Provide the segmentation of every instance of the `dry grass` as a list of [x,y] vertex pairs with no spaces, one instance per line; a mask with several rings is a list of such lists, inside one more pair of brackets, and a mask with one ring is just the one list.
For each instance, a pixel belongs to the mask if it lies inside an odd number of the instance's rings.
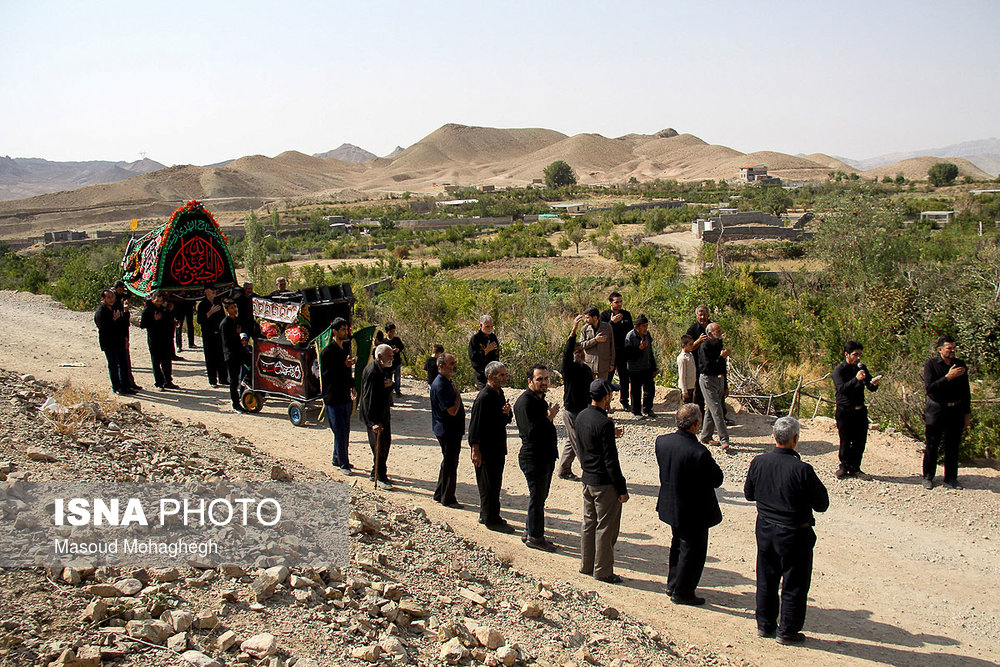
[[63,435],[72,435],[78,432],[82,425],[98,420],[104,415],[114,413],[120,409],[121,404],[115,396],[89,388],[74,386],[68,379],[65,384],[54,393],[53,398],[60,407],[60,411],[47,410],[42,412],[43,418],[51,424],[56,432]]

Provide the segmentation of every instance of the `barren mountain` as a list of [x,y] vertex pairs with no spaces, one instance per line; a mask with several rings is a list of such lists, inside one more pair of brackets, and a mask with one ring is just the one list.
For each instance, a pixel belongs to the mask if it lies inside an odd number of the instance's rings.
[[138,174],[143,174],[163,169],[164,165],[148,159],[131,162],[90,161],[86,162],[56,162],[35,158],[20,158],[0,157],[0,200],[24,198],[47,193],[75,189],[90,185],[110,183],[122,180]]
[[314,157],[321,158],[332,158],[347,162],[363,162],[377,157],[376,155],[364,149],[349,143],[344,143],[335,149],[321,153],[314,154]]
[[1000,138],[992,138],[964,142],[936,148],[924,149],[913,151],[892,153],[861,160],[844,160],[862,170],[870,170],[914,157],[941,155],[947,155],[959,158],[965,158],[975,166],[992,175],[1000,174]]

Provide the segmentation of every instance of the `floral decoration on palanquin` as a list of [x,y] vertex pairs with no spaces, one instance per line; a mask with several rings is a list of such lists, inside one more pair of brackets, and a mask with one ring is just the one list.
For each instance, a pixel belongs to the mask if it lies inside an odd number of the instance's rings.
[[285,335],[289,342],[297,345],[306,342],[309,338],[309,333],[308,328],[298,325],[292,325],[285,330]]
[[263,336],[268,339],[277,338],[281,332],[279,327],[275,323],[268,321],[262,321],[260,324],[260,329]]

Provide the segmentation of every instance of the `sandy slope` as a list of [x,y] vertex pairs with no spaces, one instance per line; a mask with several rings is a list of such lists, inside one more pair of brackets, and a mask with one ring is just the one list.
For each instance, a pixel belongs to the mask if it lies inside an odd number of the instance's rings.
[[[430,500],[440,458],[437,443],[430,434],[425,384],[410,380],[395,409],[390,474],[401,483],[391,495],[426,507],[431,517],[447,520],[458,533],[510,556],[518,567],[552,580],[568,580],[598,590],[607,602],[645,619],[679,643],[705,646],[750,665],[992,665],[1000,661],[1000,601],[993,590],[1000,573],[996,556],[1000,530],[1000,472],[990,468],[965,468],[960,472],[966,490],[925,492],[915,483],[919,460],[912,440],[873,432],[864,465],[874,479],[837,482],[830,474],[836,464],[836,434],[827,419],[806,428],[800,450],[832,491],[832,510],[819,517],[815,572],[806,631],[811,640],[802,648],[784,648],[756,637],[752,615],[754,583],[753,507],[741,499],[743,476],[752,456],[769,448],[768,427],[762,418],[740,414],[733,436],[739,451],[729,458],[714,451],[727,476],[719,495],[726,519],[711,533],[710,556],[700,590],[710,601],[704,608],[677,608],[664,595],[669,530],[655,519],[656,472],[651,453],[652,436],[667,430],[666,419],[642,426],[616,412],[627,428],[620,447],[633,498],[626,508],[616,567],[626,579],[625,586],[607,586],[578,574],[579,484],[556,479],[549,505],[547,533],[561,548],[552,556],[526,550],[516,537],[489,533],[477,525],[477,496],[468,457],[462,456],[458,496],[466,510],[442,509]],[[71,313],[47,298],[0,291],[0,314],[7,330],[0,351],[0,367],[32,373],[40,377],[107,386],[105,364],[97,346],[90,313]],[[141,394],[142,405],[181,419],[210,422],[224,430],[247,437],[269,452],[321,470],[329,470],[331,435],[324,427],[294,429],[284,417],[281,405],[270,405],[258,416],[225,413],[226,391],[207,388],[198,352],[184,351],[189,360],[177,364],[176,379],[183,392]],[[508,461],[504,494],[505,516],[521,528],[527,492],[513,455]],[[133,356],[140,384],[152,385],[141,330],[132,331]],[[356,422],[351,456],[362,469],[371,462]],[[59,363],[85,363],[85,367],[60,368]]]

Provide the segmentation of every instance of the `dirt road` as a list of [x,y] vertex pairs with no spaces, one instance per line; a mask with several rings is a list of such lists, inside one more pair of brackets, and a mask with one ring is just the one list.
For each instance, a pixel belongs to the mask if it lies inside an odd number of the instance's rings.
[[[554,556],[524,549],[517,537],[490,533],[477,525],[477,495],[469,457],[462,456],[458,497],[465,510],[444,509],[430,500],[441,455],[430,430],[426,386],[410,380],[394,411],[394,441],[389,464],[390,475],[399,482],[391,496],[426,508],[432,518],[445,520],[459,533],[510,557],[518,569],[599,592],[608,603],[644,619],[682,646],[697,645],[746,664],[901,665],[993,665],[1000,662],[1000,598],[994,593],[1000,574],[997,558],[1000,541],[1000,472],[992,468],[962,468],[963,491],[922,490],[915,475],[920,465],[915,443],[900,436],[872,432],[863,466],[873,479],[838,482],[831,475],[836,466],[836,434],[828,420],[818,420],[804,429],[800,450],[831,490],[831,510],[818,517],[815,568],[805,631],[810,638],[803,647],[789,648],[755,637],[753,506],[742,499],[743,478],[751,457],[771,447],[765,419],[739,414],[732,435],[738,451],[733,457],[714,452],[727,477],[719,493],[725,520],[711,532],[708,564],[699,591],[709,602],[702,608],[673,607],[664,592],[670,529],[657,521],[654,509],[658,485],[651,444],[655,435],[670,430],[666,417],[640,424],[619,412],[613,414],[627,426],[620,448],[633,499],[626,505],[616,571],[627,579],[623,586],[604,585],[578,573],[580,485],[555,479],[547,513],[547,533],[561,548]],[[4,324],[0,366],[44,378],[107,387],[106,365],[98,347],[91,314],[68,311],[47,298],[0,291],[0,315]],[[144,407],[178,418],[210,423],[224,431],[245,436],[270,453],[340,477],[330,466],[331,433],[318,426],[297,429],[289,424],[280,405],[269,405],[255,417],[227,412],[228,392],[207,386],[199,350],[183,352],[187,360],[176,364],[175,379],[183,391],[140,394]],[[521,529],[527,497],[524,480],[511,455],[505,472],[504,515]],[[152,387],[143,331],[132,330],[132,355],[140,384]],[[364,437],[356,421],[351,444],[352,460],[362,469],[371,463]],[[367,477],[354,476],[350,482],[368,485]],[[516,436],[510,434],[511,453],[517,452]],[[58,367],[62,363],[84,363],[85,367]]]

